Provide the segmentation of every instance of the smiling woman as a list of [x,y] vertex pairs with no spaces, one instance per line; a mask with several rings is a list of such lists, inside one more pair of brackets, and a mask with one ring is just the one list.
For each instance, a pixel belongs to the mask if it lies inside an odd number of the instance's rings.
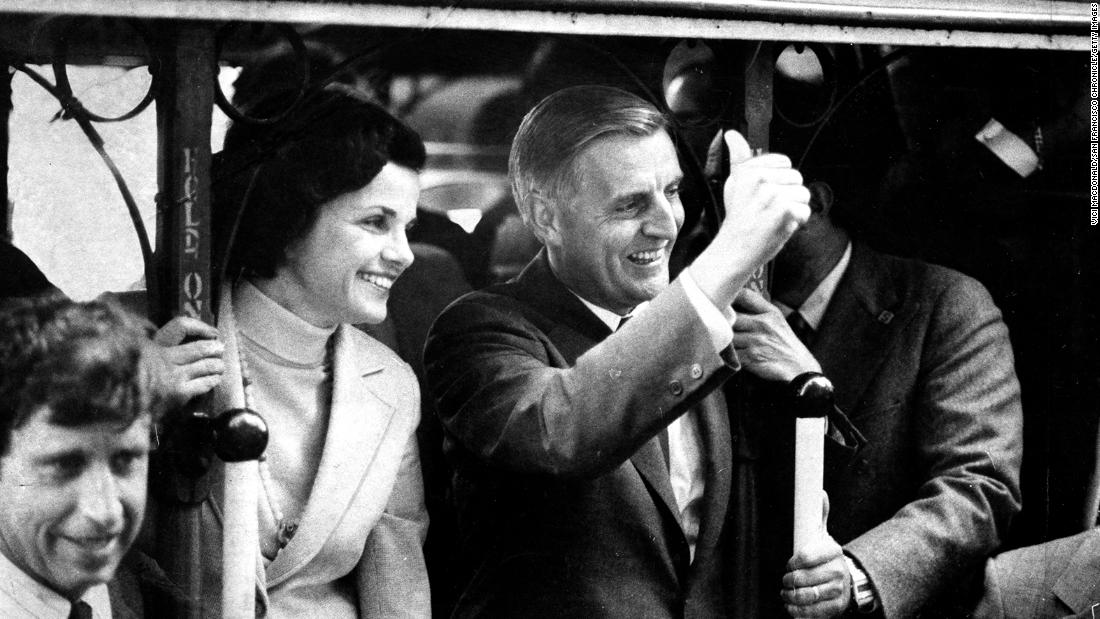
[[[430,598],[422,551],[427,524],[415,431],[419,415],[419,390],[411,369],[387,348],[351,325],[383,321],[391,285],[413,260],[405,232],[414,219],[425,150],[418,136],[382,109],[349,93],[322,90],[312,95],[276,126],[233,125],[215,165],[215,235],[221,238],[227,264],[219,323],[231,359],[240,358],[239,371],[229,371],[214,395],[220,411],[243,404],[262,415],[271,433],[260,467],[259,505],[243,506],[246,521],[258,512],[259,544],[254,547],[265,568],[256,585],[264,593],[257,603],[273,616],[390,617],[398,609],[410,616],[429,616]],[[215,498],[204,505],[204,544],[207,556],[217,557],[235,542],[229,512],[237,508]],[[208,570],[204,592],[221,591],[220,570]],[[204,615],[220,616],[222,599],[206,594]],[[253,112],[286,109],[286,99],[263,102]],[[234,497],[230,468],[226,466],[224,496]],[[243,557],[248,579],[257,559]]]
[[341,323],[379,323],[386,318],[386,303],[392,283],[414,259],[404,235],[415,216],[418,181],[416,171],[398,164],[387,163],[368,185],[339,196],[322,206],[315,222],[304,237],[293,242],[287,249],[287,260],[276,268],[276,277],[258,278],[252,281],[263,293],[315,326],[329,328]]

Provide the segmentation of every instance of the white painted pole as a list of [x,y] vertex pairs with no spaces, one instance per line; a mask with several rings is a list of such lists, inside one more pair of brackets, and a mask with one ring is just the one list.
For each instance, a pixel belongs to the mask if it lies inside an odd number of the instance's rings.
[[822,537],[824,531],[823,522],[823,494],[824,442],[827,420],[823,417],[799,417],[795,422],[794,520],[793,533],[793,547],[795,552]]
[[255,619],[256,558],[258,534],[257,502],[258,498],[258,461],[252,460],[225,464],[225,491],[223,545],[221,559],[223,568],[222,592],[222,619]]
[[834,396],[832,383],[820,373],[808,372],[797,377],[791,381],[791,396],[794,403],[795,427],[795,447],[793,527],[793,552],[795,553],[825,536],[823,507],[824,455],[825,437],[828,425],[827,415],[833,408]]
[[[222,619],[254,619],[257,557],[258,549],[258,502],[259,480],[258,462],[254,460],[239,462],[225,462],[224,470],[223,538],[221,562],[222,568]],[[224,397],[223,404],[229,410],[246,408],[236,328],[231,306],[231,285],[223,284],[221,294],[218,325],[225,343],[225,363],[226,369],[220,389]]]

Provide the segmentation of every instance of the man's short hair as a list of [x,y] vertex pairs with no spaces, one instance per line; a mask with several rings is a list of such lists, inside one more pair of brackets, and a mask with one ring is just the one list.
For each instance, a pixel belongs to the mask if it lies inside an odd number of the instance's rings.
[[50,412],[47,422],[65,427],[78,427],[100,423],[117,423],[121,431],[147,413],[156,422],[167,407],[167,386],[164,361],[150,339],[151,325],[111,303],[102,301],[74,302],[58,294],[7,301],[0,310],[0,458],[8,453],[12,434],[44,407]]
[[651,103],[624,90],[607,86],[585,85],[560,90],[542,100],[524,118],[513,141],[509,161],[509,171],[514,199],[525,221],[530,222],[529,200],[532,194],[538,193],[550,199],[572,196],[579,176],[573,165],[579,155],[594,141],[604,136],[617,135],[650,136],[669,127],[668,119]]

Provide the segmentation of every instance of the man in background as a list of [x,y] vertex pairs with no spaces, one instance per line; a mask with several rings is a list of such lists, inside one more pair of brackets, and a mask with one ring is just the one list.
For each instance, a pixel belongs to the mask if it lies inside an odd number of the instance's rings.
[[1022,418],[1019,388],[1006,326],[986,290],[977,281],[949,269],[881,254],[851,238],[837,220],[831,192],[818,184],[814,199],[822,207],[786,244],[775,260],[772,287],[774,307],[758,298],[742,297],[736,305],[735,347],[758,347],[768,330],[753,327],[761,322],[780,323],[784,316],[835,385],[836,403],[868,441],[853,462],[826,461],[825,488],[831,500],[831,533],[843,545],[853,585],[853,608],[889,618],[913,616],[949,598],[952,587],[977,574],[986,558],[1001,545],[1010,521],[1020,508],[1019,472],[1022,453]]

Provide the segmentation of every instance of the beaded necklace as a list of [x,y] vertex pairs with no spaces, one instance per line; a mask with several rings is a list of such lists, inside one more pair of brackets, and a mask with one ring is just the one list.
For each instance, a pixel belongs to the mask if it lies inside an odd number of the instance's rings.
[[[278,550],[282,550],[295,534],[299,526],[299,520],[286,518],[281,505],[274,491],[274,484],[271,478],[266,453],[259,457],[258,462],[259,475],[264,492],[268,508],[276,524],[276,541]],[[242,346],[238,346],[238,354],[245,405],[250,410],[255,410],[252,386],[245,352]],[[238,342],[241,339],[238,333]]]

